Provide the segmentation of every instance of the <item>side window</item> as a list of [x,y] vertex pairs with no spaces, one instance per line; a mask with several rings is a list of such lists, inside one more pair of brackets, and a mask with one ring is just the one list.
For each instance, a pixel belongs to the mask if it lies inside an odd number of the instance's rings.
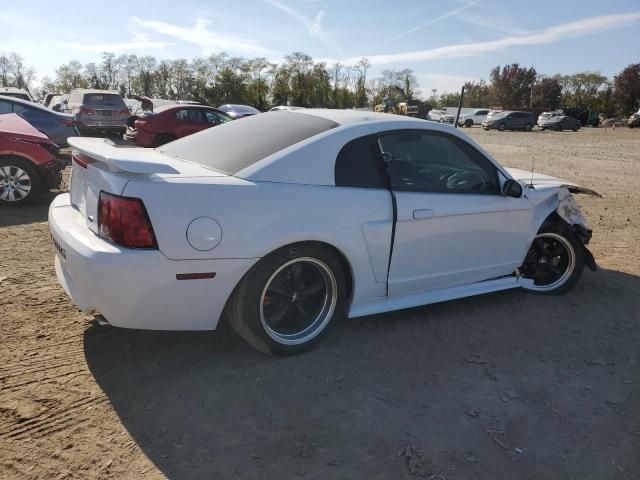
[[175,115],[177,120],[184,121],[195,122],[199,122],[204,121],[201,114],[200,109],[191,109],[186,109],[178,110]]
[[0,100],[0,114],[4,114],[11,113],[12,111],[12,103],[6,101]]
[[230,120],[226,117],[214,111],[208,110],[203,110],[203,112],[205,116],[205,120],[209,123],[215,124],[224,123]]
[[487,110],[481,110],[477,112],[477,115],[480,116],[485,116],[490,112]]
[[371,188],[385,188],[385,183],[382,177],[379,166],[379,152],[375,143],[375,137],[371,136],[366,136],[350,141],[339,151],[335,164],[335,186],[348,187]]
[[466,142],[451,135],[435,132],[412,130],[406,130],[385,134],[379,137],[379,144],[385,162],[392,187],[401,190],[441,193],[500,194],[496,167],[482,154]]
[[22,104],[14,103],[13,106],[13,112],[15,113],[19,113],[27,111],[32,109],[29,109],[23,105]]

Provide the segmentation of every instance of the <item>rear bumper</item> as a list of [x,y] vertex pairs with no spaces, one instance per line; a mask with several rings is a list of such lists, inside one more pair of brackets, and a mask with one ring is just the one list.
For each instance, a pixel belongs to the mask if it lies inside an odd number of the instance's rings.
[[[158,330],[212,330],[216,328],[227,299],[238,282],[257,259],[182,260],[178,261],[169,260],[158,250],[139,250],[120,247],[101,239],[88,228],[81,213],[71,206],[68,193],[55,198],[49,209],[49,226],[53,243],[56,248],[55,267],[58,280],[71,300],[84,312],[99,312],[113,325],[117,327]],[[192,280],[177,280],[176,275],[182,273],[200,273],[215,272],[215,278]]]

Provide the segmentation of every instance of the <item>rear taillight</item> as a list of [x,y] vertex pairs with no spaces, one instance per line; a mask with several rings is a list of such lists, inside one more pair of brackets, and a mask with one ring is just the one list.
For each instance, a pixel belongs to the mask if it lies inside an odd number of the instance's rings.
[[82,115],[83,114],[90,115],[94,115],[95,113],[96,112],[92,109],[84,107],[83,107],[79,110],[78,114]]
[[120,110],[119,115],[130,115],[131,113],[127,108],[123,108],[125,109]]
[[101,191],[99,200],[98,219],[100,236],[120,245],[131,248],[158,248],[154,232],[145,207],[141,199],[137,198],[117,196]]

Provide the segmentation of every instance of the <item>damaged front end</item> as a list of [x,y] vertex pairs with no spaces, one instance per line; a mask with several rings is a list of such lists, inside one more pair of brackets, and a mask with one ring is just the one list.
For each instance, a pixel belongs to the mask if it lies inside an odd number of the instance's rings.
[[574,198],[570,189],[578,193],[584,193],[600,197],[602,196],[594,191],[582,187],[568,186],[562,185],[557,194],[558,205],[555,212],[572,230],[583,246],[585,257],[585,262],[592,271],[596,271],[598,267],[594,257],[587,247],[592,237],[592,230],[587,227],[587,221],[583,214],[580,206]]

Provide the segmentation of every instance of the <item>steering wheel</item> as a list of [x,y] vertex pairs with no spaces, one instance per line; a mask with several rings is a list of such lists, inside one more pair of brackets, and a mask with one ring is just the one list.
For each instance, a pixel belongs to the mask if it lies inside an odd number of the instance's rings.
[[448,190],[486,191],[486,179],[479,172],[467,171],[465,172],[451,172],[441,176],[439,182],[445,185]]

